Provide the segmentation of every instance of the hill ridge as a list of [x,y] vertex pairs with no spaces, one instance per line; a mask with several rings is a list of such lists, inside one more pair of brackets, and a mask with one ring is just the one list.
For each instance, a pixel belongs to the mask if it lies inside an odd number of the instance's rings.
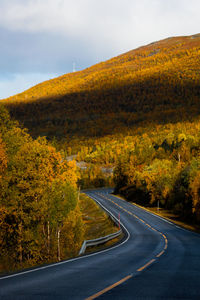
[[[183,118],[192,118],[198,116],[200,89],[199,85],[200,73],[200,33],[190,36],[172,37],[143,46],[97,64],[78,72],[66,74],[39,84],[19,94],[2,101],[8,108],[12,116],[23,122],[33,135],[59,136],[79,134],[88,135],[99,135],[108,133],[116,129],[116,124],[122,127],[132,126],[140,122],[146,121],[161,122],[162,120],[175,122]],[[107,122],[109,129],[102,128],[112,113],[112,120]],[[152,112],[152,117],[148,116],[149,112]],[[97,125],[93,122],[95,118]],[[171,121],[169,116],[171,113]]]

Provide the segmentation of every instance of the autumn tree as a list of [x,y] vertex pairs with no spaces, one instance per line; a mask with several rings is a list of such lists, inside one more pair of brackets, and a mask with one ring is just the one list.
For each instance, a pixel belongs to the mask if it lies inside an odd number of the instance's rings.
[[[72,232],[81,226],[81,219],[78,213],[77,188],[76,183],[78,178],[78,174],[75,162],[67,162],[62,154],[53,147],[49,145],[45,138],[32,139],[25,130],[18,127],[17,123],[10,121],[9,116],[4,109],[0,111],[0,120],[3,120],[0,127],[0,133],[2,137],[0,140],[0,208],[1,212],[0,221],[0,263],[8,268],[23,267],[34,265],[46,261],[59,260],[64,257],[64,253],[68,253],[64,247],[67,247],[67,241],[60,243],[60,238],[66,236],[62,229],[67,226],[67,218],[70,213],[73,218],[73,225]],[[77,230],[74,251],[80,243],[84,232],[80,229],[80,236]]]

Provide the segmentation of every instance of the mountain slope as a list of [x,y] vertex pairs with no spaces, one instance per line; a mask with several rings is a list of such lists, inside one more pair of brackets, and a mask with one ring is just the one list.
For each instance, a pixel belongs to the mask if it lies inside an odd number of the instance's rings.
[[194,119],[199,115],[200,107],[200,34],[191,36],[170,38],[136,49],[107,61],[100,63],[82,71],[65,75],[42,83],[20,94],[2,101],[8,108],[12,116],[24,123],[29,129],[33,136],[42,135],[62,137],[68,135],[103,135],[115,131],[121,131],[142,122],[175,122],[185,119]]

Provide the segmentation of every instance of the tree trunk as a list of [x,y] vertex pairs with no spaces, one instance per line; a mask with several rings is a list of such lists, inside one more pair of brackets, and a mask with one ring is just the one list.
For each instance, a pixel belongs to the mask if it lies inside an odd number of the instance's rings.
[[48,220],[47,225],[47,247],[48,257],[50,254],[50,225]]
[[19,259],[21,265],[23,260],[23,255],[22,240],[22,222],[20,222],[19,225],[19,237],[18,242],[19,248],[18,246],[19,252]]
[[58,261],[62,260],[60,258],[60,229],[58,226],[57,233],[57,255]]

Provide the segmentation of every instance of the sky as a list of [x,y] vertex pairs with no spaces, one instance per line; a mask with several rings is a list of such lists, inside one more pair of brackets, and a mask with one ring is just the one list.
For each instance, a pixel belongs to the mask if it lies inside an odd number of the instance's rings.
[[77,71],[143,45],[172,36],[189,35],[200,33],[200,0],[0,0],[0,99],[19,93],[38,83],[73,71],[73,65]]

